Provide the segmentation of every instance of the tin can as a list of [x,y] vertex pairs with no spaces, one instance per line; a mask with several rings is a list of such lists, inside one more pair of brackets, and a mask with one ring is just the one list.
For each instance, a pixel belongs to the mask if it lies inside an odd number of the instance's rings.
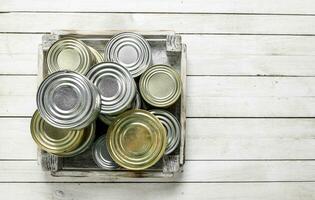
[[84,133],[83,138],[82,138],[79,146],[71,151],[66,151],[59,154],[59,156],[66,157],[72,157],[80,154],[86,151],[92,144],[95,138],[95,135],[96,125],[95,121],[88,126],[84,128]]
[[176,117],[172,114],[169,112],[165,110],[155,109],[148,111],[150,112],[156,116],[161,122],[165,128],[167,133],[167,146],[165,152],[166,156],[167,155],[171,153],[176,149],[179,144],[180,140],[181,129],[180,128],[180,124]]
[[165,151],[167,140],[166,131],[159,119],[149,112],[144,110],[136,109],[125,112],[118,117],[110,126],[107,132],[106,141],[109,153],[113,160],[120,166],[130,170],[143,170],[152,166],[160,160]]
[[100,113],[108,115],[117,115],[132,107],[132,103],[135,98],[137,89],[136,88],[136,84],[133,78],[127,69],[120,65],[116,63],[108,62],[105,62],[94,65],[87,74],[87,78],[97,87],[100,93],[101,99],[101,108]]
[[56,128],[45,122],[41,117],[38,111],[35,111],[32,118],[30,128],[31,134],[33,139],[40,148],[50,153],[54,154],[59,155],[67,151],[72,151],[78,147],[84,135],[84,129],[76,130],[68,130]]
[[[108,115],[100,114],[99,117],[100,120],[104,123],[108,125],[109,125],[119,116],[117,115]],[[136,97],[133,103],[132,104],[132,108],[130,109],[140,109],[142,105],[142,102],[140,94],[137,91],[136,96]]]
[[151,105],[157,107],[167,107],[175,103],[180,96],[182,89],[182,85],[180,76],[177,71],[175,71],[172,67],[165,65],[154,65],[147,70],[140,78],[139,85],[139,89],[142,96],[145,101]]
[[46,122],[57,128],[72,129],[80,129],[85,127],[92,123],[93,120],[95,120],[99,113],[100,107],[100,96],[96,87],[85,77],[76,72],[64,71],[58,71],[48,76],[41,84],[37,92],[37,105],[39,113]]
[[65,37],[55,42],[49,49],[47,55],[47,60],[48,72],[49,74],[57,71],[64,70],[69,70],[77,72],[81,74],[86,74],[90,67],[95,63],[95,59],[93,54],[90,49],[86,44],[79,40],[75,38],[69,37]]
[[92,156],[95,163],[101,168],[109,170],[117,169],[119,167],[114,161],[109,154],[106,144],[105,135],[101,135],[94,144],[92,148]]
[[135,33],[129,32],[123,32],[112,37],[105,47],[105,54],[106,60],[118,63],[125,67],[129,70],[133,77],[136,77],[142,74],[148,67],[151,63],[152,57],[151,48],[148,42],[140,35]]

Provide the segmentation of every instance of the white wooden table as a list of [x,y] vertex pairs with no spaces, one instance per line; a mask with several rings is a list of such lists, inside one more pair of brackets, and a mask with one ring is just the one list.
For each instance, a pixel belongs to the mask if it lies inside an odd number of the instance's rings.
[[[140,0],[136,2],[129,0],[91,0],[87,1],[61,0],[48,1],[44,0],[0,0],[0,157],[0,199],[28,199],[32,200],[53,199],[59,200],[78,199],[171,199],[218,199],[309,200],[315,199],[315,25],[315,0]],[[114,180],[91,179],[82,177],[62,178],[50,177],[41,170],[36,161],[36,148],[29,132],[30,117],[35,109],[35,102],[37,67],[37,47],[41,40],[42,34],[58,29],[105,30],[173,30],[182,34],[188,49],[187,108],[187,142],[185,171],[182,176],[167,180],[155,179],[145,179],[140,183],[132,183],[134,179]]]

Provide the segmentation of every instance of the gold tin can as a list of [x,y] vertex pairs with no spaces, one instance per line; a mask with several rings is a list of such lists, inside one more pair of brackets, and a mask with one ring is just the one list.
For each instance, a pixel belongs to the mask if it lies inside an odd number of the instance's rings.
[[89,47],[81,41],[75,38],[70,37],[66,37],[58,40],[49,48],[46,61],[47,61],[48,71],[49,74],[57,71],[64,70],[69,70],[77,72],[81,74],[86,74],[92,65],[95,64],[95,58]]
[[109,153],[113,160],[120,166],[130,170],[144,170],[156,164],[164,154],[167,142],[167,138],[166,131],[159,119],[149,112],[144,110],[136,109],[125,112],[120,115],[110,126],[107,132],[106,138],[106,142]]
[[167,107],[175,103],[180,96],[181,95],[182,87],[181,79],[179,73],[169,66],[165,65],[154,65],[144,72],[141,77],[139,83],[139,89],[142,96],[145,101],[151,105],[157,107]]
[[84,131],[83,129],[79,130],[69,130],[56,128],[45,122],[41,117],[38,111],[35,111],[31,121],[31,125],[30,128],[33,139],[40,148],[50,153],[58,155],[59,154],[67,151],[71,151],[78,147],[82,138],[83,138]]

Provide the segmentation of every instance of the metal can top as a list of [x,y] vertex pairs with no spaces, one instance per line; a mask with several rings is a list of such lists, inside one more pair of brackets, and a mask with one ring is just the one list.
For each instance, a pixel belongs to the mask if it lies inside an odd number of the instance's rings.
[[85,77],[75,72],[65,71],[58,71],[48,76],[41,84],[37,92],[37,105],[39,112],[45,121],[54,126],[60,128],[68,128],[79,129],[88,126],[98,115],[100,107],[100,97],[97,88]]
[[84,129],[76,130],[72,130],[62,129],[56,128],[45,122],[40,115],[38,111],[35,111],[32,118],[30,128],[31,134],[33,139],[40,148],[50,153],[55,154],[60,154],[67,151],[71,151],[78,147],[80,142],[84,135]]
[[[109,125],[119,116],[117,115],[108,115],[100,114],[99,117],[100,120],[106,124]],[[140,109],[142,105],[141,97],[139,93],[137,91],[136,96],[136,97],[133,103],[132,104],[132,109]]]
[[101,168],[111,170],[116,169],[119,167],[114,161],[109,154],[108,150],[107,149],[105,135],[101,135],[94,144],[92,150],[92,156],[95,163]]
[[105,62],[94,65],[87,74],[87,78],[91,80],[98,89],[100,93],[101,97],[101,114],[117,115],[130,108],[131,104],[135,97],[136,93],[136,86],[135,82],[133,78],[127,69],[116,63],[108,62]]
[[110,155],[117,164],[129,170],[143,170],[152,166],[162,157],[165,151],[167,141],[166,130],[158,119],[148,111],[137,109],[126,112],[120,115],[110,126],[107,132],[106,141]]
[[180,132],[181,134],[180,124],[179,122],[174,115],[169,112],[165,110],[155,109],[148,111],[150,112],[156,116],[161,122],[166,129],[167,135],[168,140],[167,145],[165,152],[166,155],[169,154],[175,150],[178,145],[180,141]]
[[140,79],[139,84],[139,89],[142,96],[145,101],[153,106],[158,107],[166,107],[171,105],[176,102],[181,94],[182,86],[180,75],[172,67],[165,65],[154,65],[144,72]]
[[48,73],[51,73],[62,70],[69,70],[77,72],[81,74],[85,74],[89,69],[91,65],[93,65],[94,60],[91,52],[87,45],[86,45],[81,41],[77,39],[70,37],[65,37],[55,42],[48,50],[47,57]]
[[83,138],[82,138],[79,146],[72,150],[68,150],[64,152],[58,154],[58,156],[67,157],[72,157],[80,154],[87,150],[92,144],[93,142],[95,137],[95,133],[96,125],[95,121],[88,126],[84,128],[84,133]]
[[107,44],[105,48],[105,52],[106,60],[109,61],[116,62],[127,68],[134,78],[142,74],[147,68],[150,65],[152,58],[151,48],[149,44],[141,35],[131,32],[123,32],[113,36]]

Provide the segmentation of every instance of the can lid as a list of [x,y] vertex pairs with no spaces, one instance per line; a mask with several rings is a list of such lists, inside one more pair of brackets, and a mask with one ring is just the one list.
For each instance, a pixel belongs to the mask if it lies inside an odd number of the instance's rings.
[[151,67],[145,72],[144,72],[140,79],[139,84],[140,93],[145,101],[153,106],[160,107],[166,107],[171,105],[176,102],[180,95],[181,94],[182,86],[180,75],[171,67],[166,65],[155,65]]
[[165,110],[155,109],[149,111],[156,116],[161,122],[166,129],[167,135],[168,140],[167,145],[165,152],[166,156],[167,155],[174,151],[178,145],[180,140],[180,132],[181,134],[180,124],[176,117],[172,114],[169,112]]
[[89,48],[81,41],[75,38],[69,37],[65,37],[55,42],[49,49],[47,54],[47,58],[48,72],[51,73],[62,70],[68,70],[75,71],[81,74],[85,74],[93,63],[92,54]]
[[88,47],[93,55],[94,57],[94,64],[100,63],[105,61],[104,56],[100,53],[94,48],[90,46],[88,46]]
[[105,135],[101,135],[94,144],[92,150],[92,154],[94,162],[101,168],[111,170],[116,169],[119,167],[114,161],[111,157],[107,149]]
[[40,148],[50,153],[59,154],[67,151],[71,151],[75,149],[79,144],[84,135],[84,129],[78,130],[74,130],[60,129],[52,126],[44,121],[37,110],[36,110],[32,118],[30,128],[31,134],[33,139]]
[[142,74],[147,68],[150,64],[152,59],[151,48],[148,42],[140,35],[135,33],[129,32],[123,32],[113,36],[107,44],[105,48],[105,52],[106,60],[118,63],[125,67],[129,70],[133,77],[136,77]]
[[37,92],[37,106],[40,114],[47,123],[59,128],[74,128],[79,129],[88,126],[91,122],[97,116],[100,105],[100,97],[96,88],[86,77],[75,72],[65,71],[58,71],[48,76],[41,84]]
[[143,170],[152,166],[162,157],[165,151],[167,141],[166,130],[158,119],[148,111],[137,109],[126,112],[120,115],[110,126],[107,132],[106,141],[109,153],[115,162],[119,165],[130,170]]
[[87,78],[91,80],[98,89],[100,93],[101,97],[101,114],[117,115],[130,108],[131,104],[135,97],[136,93],[136,86],[135,82],[133,78],[127,69],[120,65],[116,63],[108,62],[105,62],[94,65],[87,74]]
[[96,125],[95,121],[88,126],[83,129],[84,131],[84,133],[79,145],[79,146],[72,150],[68,150],[64,152],[57,154],[56,155],[64,157],[72,157],[80,154],[84,152],[90,147],[93,142],[95,137],[95,133]]
[[[117,115],[112,115],[100,114],[99,117],[100,120],[104,123],[108,125],[109,125],[119,116]],[[133,103],[132,104],[132,109],[140,109],[142,105],[142,102],[140,94],[137,91],[136,96],[136,97]]]

